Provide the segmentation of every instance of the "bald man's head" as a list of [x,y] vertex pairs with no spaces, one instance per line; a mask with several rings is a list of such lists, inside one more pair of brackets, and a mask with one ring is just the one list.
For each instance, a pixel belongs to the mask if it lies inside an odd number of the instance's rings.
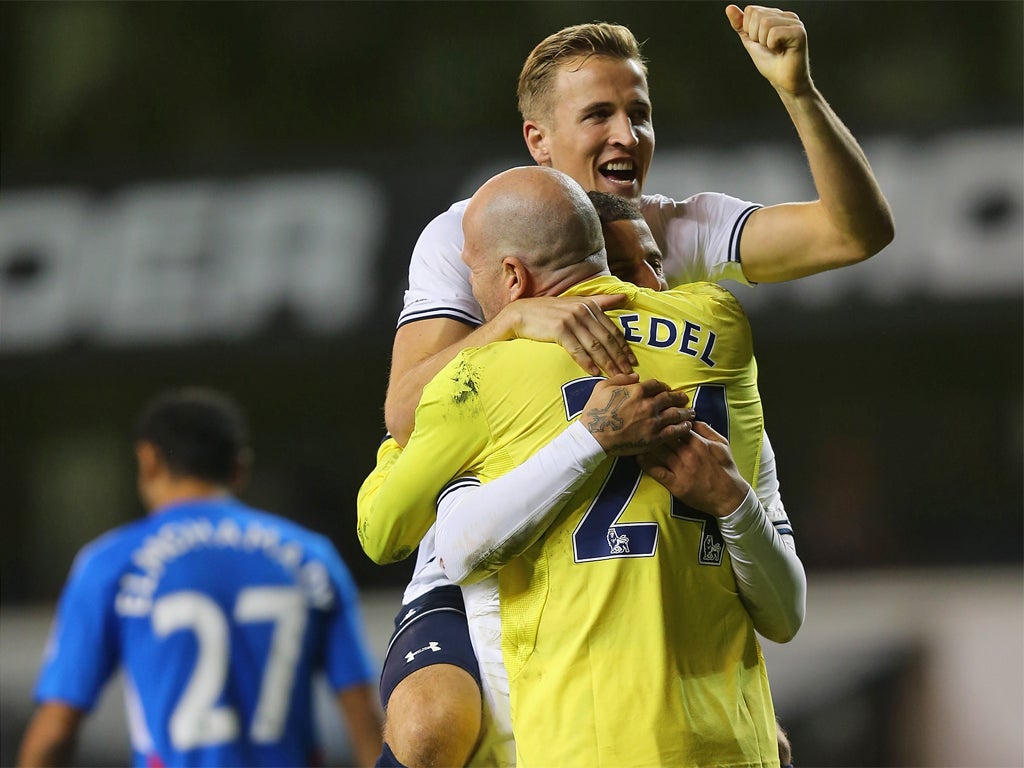
[[464,243],[462,256],[472,273],[473,290],[488,320],[513,299],[544,295],[554,295],[581,281],[607,270],[600,222],[592,204],[580,185],[564,173],[546,167],[529,166],[508,170],[488,180],[470,200],[463,219]]

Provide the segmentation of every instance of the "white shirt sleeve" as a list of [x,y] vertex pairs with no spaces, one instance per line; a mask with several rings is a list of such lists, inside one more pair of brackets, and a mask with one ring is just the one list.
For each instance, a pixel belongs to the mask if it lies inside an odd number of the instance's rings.
[[785,512],[779,489],[774,454],[768,436],[764,433],[757,495],[752,488],[739,507],[731,514],[719,519],[719,527],[727,546],[739,591],[758,632],[769,640],[781,643],[790,641],[801,626],[805,613],[806,591],[806,577],[802,563],[796,553],[792,527]]
[[[461,477],[449,484],[439,496],[435,544],[441,566],[448,578],[458,584],[472,584],[500,570],[504,564],[530,547],[544,532],[571,496],[607,456],[591,433],[577,421],[518,468],[484,485],[472,477]],[[788,642],[800,627],[805,613],[806,575],[796,552],[792,529],[782,503],[771,444],[764,433],[758,496],[751,490],[736,511],[718,520],[730,557],[740,594],[759,634],[776,642]]]
[[699,193],[681,202],[662,195],[644,195],[641,199],[642,211],[662,252],[664,271],[670,287],[697,281],[719,282],[726,279],[750,285],[742,270],[739,242],[742,231],[750,214],[761,205],[719,193]]
[[459,201],[435,218],[425,227],[417,241],[411,257],[409,271],[409,286],[404,296],[404,305],[399,317],[398,326],[418,320],[438,318],[452,319],[474,327],[483,323],[482,312],[472,293],[468,269],[460,257],[463,244],[462,219],[468,201]]
[[583,424],[575,422],[516,469],[486,484],[481,484],[474,478],[460,478],[454,481],[439,495],[435,533],[436,551],[445,574],[455,583],[471,584],[499,570],[507,562],[524,551],[541,536],[569,499],[606,457],[600,445]]

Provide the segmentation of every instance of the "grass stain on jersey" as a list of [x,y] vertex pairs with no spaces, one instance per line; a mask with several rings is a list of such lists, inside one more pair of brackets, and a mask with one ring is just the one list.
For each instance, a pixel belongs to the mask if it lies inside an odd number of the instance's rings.
[[475,402],[479,394],[478,383],[478,373],[477,368],[462,359],[457,365],[450,380],[455,384],[452,396],[453,403],[457,405],[465,405],[471,402]]

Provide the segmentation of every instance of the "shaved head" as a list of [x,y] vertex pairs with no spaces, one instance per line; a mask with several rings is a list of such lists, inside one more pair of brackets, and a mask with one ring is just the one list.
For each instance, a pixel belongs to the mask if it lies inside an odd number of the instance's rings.
[[473,290],[488,319],[512,299],[557,294],[578,282],[607,270],[601,224],[593,205],[580,185],[564,173],[546,167],[529,166],[510,169],[493,177],[480,188],[468,204],[463,221],[465,239],[463,258],[473,274]]
[[484,184],[472,199],[466,212],[466,219],[486,232],[493,258],[516,255],[527,260],[532,266],[571,265],[582,261],[603,247],[600,222],[584,190],[567,175],[549,168],[531,166],[512,169],[497,175]]

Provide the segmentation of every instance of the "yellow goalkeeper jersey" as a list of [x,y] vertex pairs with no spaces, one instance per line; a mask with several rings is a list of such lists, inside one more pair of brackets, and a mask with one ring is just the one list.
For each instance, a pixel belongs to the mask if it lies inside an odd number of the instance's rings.
[[[541,539],[499,571],[503,658],[509,674],[513,726],[520,768],[557,766],[778,766],[774,713],[764,663],[751,621],[740,599],[723,541],[712,517],[684,507],[629,458],[607,459],[568,503]],[[549,442],[579,415],[598,379],[584,375],[560,346],[518,339],[463,351],[426,386],[416,416],[416,428],[405,450],[387,456],[386,482],[373,481],[374,514],[401,520],[386,542],[376,541],[376,524],[360,503],[359,537],[388,560],[407,554],[433,521],[436,496],[452,478],[472,474],[484,483],[516,467]],[[627,294],[627,307],[613,312],[637,356],[640,379],[656,378],[688,392],[699,417],[727,436],[740,473],[753,485],[758,475],[763,426],[749,326],[740,305],[727,290],[706,282],[658,293],[604,276],[582,282],[565,295]]]

